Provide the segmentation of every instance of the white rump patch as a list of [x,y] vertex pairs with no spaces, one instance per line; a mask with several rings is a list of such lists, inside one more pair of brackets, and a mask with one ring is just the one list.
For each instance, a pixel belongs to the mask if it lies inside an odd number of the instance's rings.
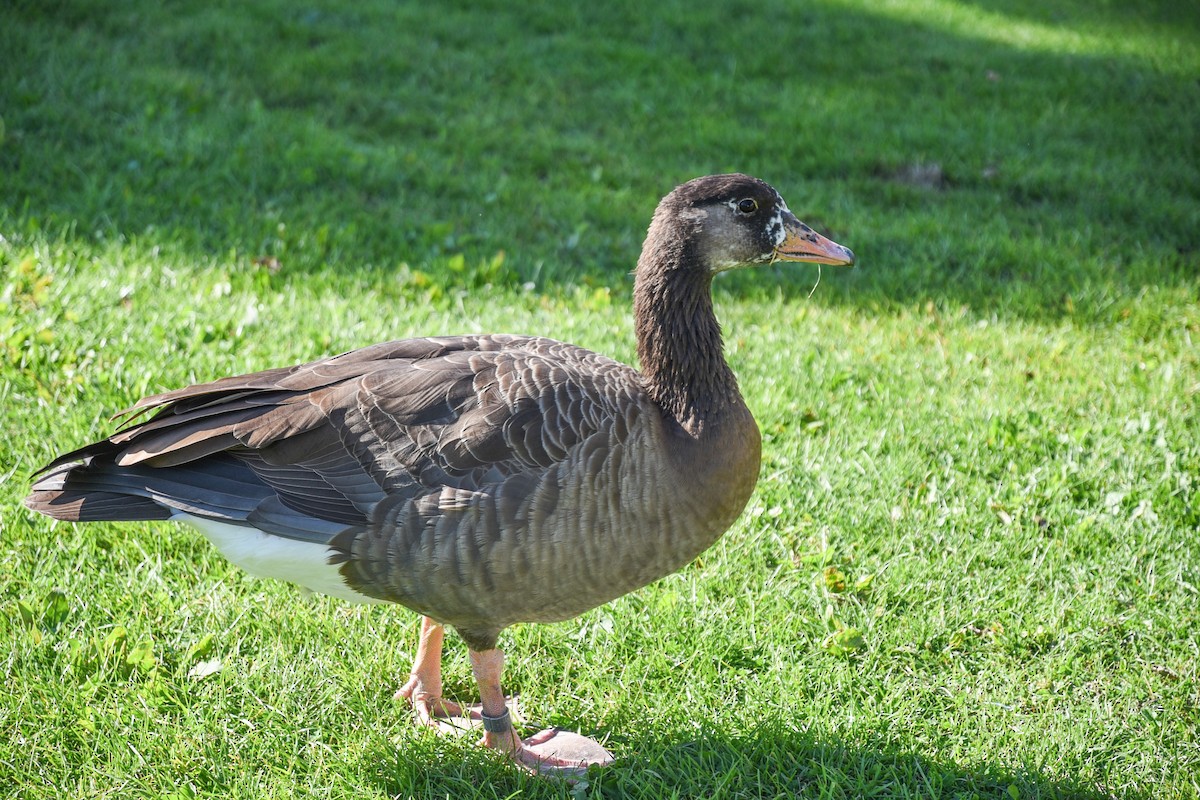
[[311,591],[358,603],[380,603],[385,602],[361,593],[348,586],[340,574],[340,565],[329,564],[329,558],[333,551],[328,545],[306,542],[268,534],[254,528],[230,524],[179,513],[171,518],[176,521],[187,522],[196,528],[231,562],[255,576],[276,579],[296,584]]

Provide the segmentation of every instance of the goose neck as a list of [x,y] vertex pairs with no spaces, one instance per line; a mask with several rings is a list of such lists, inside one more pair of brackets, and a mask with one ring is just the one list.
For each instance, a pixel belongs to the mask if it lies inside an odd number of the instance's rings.
[[724,358],[720,327],[714,311],[711,292],[712,273],[687,258],[686,249],[645,255],[639,264],[635,286],[635,312],[639,359],[647,391],[656,402],[690,434],[697,436],[731,409],[742,405],[736,379]]

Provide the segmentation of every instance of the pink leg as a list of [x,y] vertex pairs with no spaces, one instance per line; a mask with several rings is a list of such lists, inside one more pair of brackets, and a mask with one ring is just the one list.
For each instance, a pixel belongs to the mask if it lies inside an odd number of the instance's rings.
[[445,627],[428,617],[422,617],[419,642],[409,680],[396,692],[395,699],[408,699],[416,710],[421,724],[432,727],[437,727],[436,717],[454,716],[462,713],[460,706],[442,698],[441,659]]
[[520,764],[536,772],[574,777],[583,775],[589,766],[608,764],[613,760],[611,754],[596,742],[580,735],[555,729],[547,729],[523,741],[519,737],[509,721],[506,700],[501,687],[504,655],[498,648],[481,652],[469,650],[473,672],[480,690],[485,730],[481,744],[505,754]]
[[[480,693],[482,716],[497,719],[507,716],[508,712],[506,699],[501,688],[501,679],[504,661],[504,652],[497,648],[481,652],[469,650],[472,669],[478,685]],[[482,744],[487,747],[498,750],[516,758],[523,745],[509,721],[504,732],[485,731]]]

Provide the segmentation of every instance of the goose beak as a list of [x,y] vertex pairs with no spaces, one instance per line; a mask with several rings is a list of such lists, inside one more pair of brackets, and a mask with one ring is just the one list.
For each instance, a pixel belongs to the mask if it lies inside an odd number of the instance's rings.
[[815,232],[809,226],[793,218],[785,222],[785,239],[774,249],[774,257],[779,260],[816,263],[843,266],[852,266],[855,262],[855,256],[851,250]]

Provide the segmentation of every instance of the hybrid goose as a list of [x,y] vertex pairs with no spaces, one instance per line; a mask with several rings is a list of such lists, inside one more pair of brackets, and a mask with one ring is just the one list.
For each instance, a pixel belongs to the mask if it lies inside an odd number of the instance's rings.
[[612,758],[599,744],[575,734],[548,729],[523,741],[514,730],[501,683],[504,655],[496,646],[500,632],[514,623],[564,621],[680,569],[716,541],[741,513],[756,483],[760,460],[760,435],[726,360],[709,288],[716,272],[781,260],[850,266],[854,255],[797,220],[775,189],[753,177],[736,174],[696,178],[666,195],[655,211],[635,273],[634,303],[640,371],[576,346],[542,337],[475,335],[414,339],[379,344],[306,364],[223,379],[145,398],[128,413],[156,412],[105,439],[61,456],[41,470],[26,501],[31,509],[64,521],[175,520],[193,524],[230,560],[249,571],[352,601],[401,604],[422,615],[419,644],[410,677],[400,691],[427,726],[464,710],[443,697],[440,666],[444,625],[452,626],[467,643],[481,701],[482,743],[535,770],[574,771]]

